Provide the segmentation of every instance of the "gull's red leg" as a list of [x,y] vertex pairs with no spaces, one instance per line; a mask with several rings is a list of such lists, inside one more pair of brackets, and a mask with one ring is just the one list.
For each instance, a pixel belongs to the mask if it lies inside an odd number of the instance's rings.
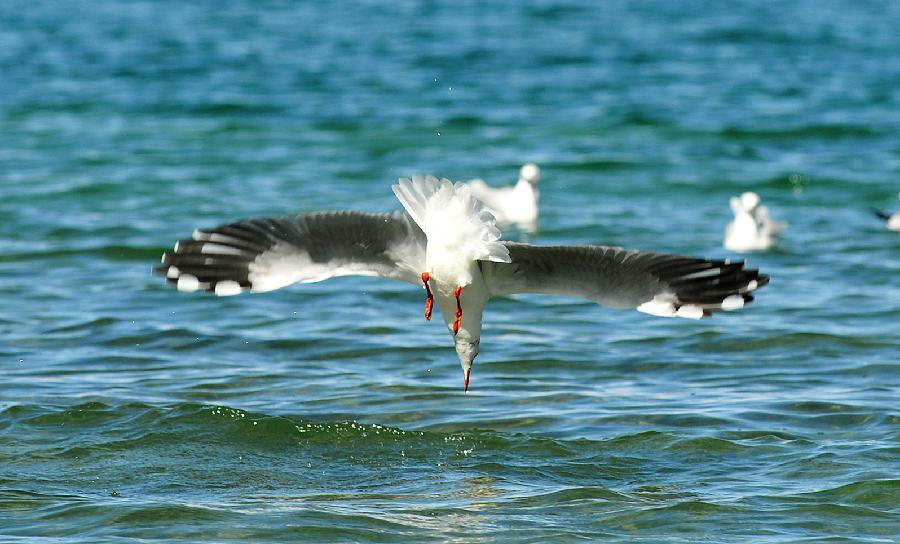
[[462,310],[461,304],[459,298],[462,290],[462,286],[458,286],[454,291],[454,295],[456,299],[456,303],[457,307],[455,317],[453,324],[453,332],[455,336],[458,332],[461,324]]
[[426,320],[430,320],[431,318],[433,306],[433,295],[431,291],[428,283],[430,276],[428,272],[423,272],[421,276],[426,292],[425,310],[424,313]]

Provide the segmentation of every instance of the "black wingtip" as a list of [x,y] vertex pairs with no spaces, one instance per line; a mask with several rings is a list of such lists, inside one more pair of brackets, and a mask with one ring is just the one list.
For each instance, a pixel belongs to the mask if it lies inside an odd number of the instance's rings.
[[870,207],[870,209],[874,214],[877,217],[885,221],[889,220],[891,216],[887,213],[879,209],[874,207]]
[[[174,250],[163,252],[161,263],[152,269],[153,274],[165,277],[166,282],[184,291],[204,291],[221,295],[230,295],[250,290],[252,286],[248,276],[249,272],[248,265],[255,255],[249,253],[241,239],[232,244],[232,239],[225,240],[221,238],[214,242],[204,240],[186,239],[178,241]],[[217,247],[216,251],[204,251],[206,243]],[[210,235],[205,231],[195,236]]]
[[655,267],[656,276],[666,282],[678,300],[674,304],[676,311],[685,306],[693,306],[701,308],[703,317],[708,317],[720,310],[728,311],[740,308],[754,300],[753,292],[770,283],[770,277],[754,268],[747,268],[744,260],[737,261],[671,257],[661,266]]
[[171,258],[168,253],[164,253],[161,260],[162,264],[156,266],[151,269],[151,273],[155,275],[160,275],[164,276],[167,275],[170,264]]

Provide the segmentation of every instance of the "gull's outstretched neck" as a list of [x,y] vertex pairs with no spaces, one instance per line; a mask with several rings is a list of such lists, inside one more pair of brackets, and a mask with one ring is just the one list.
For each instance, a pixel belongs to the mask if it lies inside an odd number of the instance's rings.
[[480,339],[473,342],[467,341],[461,341],[457,340],[455,346],[463,371],[464,387],[464,391],[468,391],[469,386],[471,369],[475,358],[479,352],[480,344]]

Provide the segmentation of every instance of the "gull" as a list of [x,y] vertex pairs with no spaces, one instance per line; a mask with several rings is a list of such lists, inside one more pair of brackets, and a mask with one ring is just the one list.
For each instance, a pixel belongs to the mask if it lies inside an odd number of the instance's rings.
[[878,218],[882,219],[885,223],[886,228],[893,231],[900,232],[900,212],[890,214],[876,208],[871,208],[873,212]]
[[401,180],[391,188],[405,210],[382,215],[350,211],[309,213],[288,217],[264,217],[245,219],[204,230],[195,230],[191,238],[177,242],[173,251],[162,254],[162,264],[154,269],[181,291],[204,291],[222,296],[271,291],[296,283],[316,282],[339,276],[376,276],[404,281],[425,290],[424,319],[430,320],[435,301],[453,341],[463,372],[464,390],[468,392],[471,368],[480,349],[483,309],[490,298],[518,293],[537,293],[574,296],[614,308],[629,308],[657,316],[699,319],[719,310],[737,310],[753,299],[751,292],[768,283],[768,277],[737,262],[678,256],[603,246],[540,246],[502,240],[493,216],[463,182],[419,176]]
[[521,167],[517,183],[511,187],[490,187],[481,179],[470,180],[469,184],[472,195],[483,202],[495,218],[498,224],[502,225],[517,226],[531,231],[536,230],[538,214],[538,205],[539,193],[537,189],[537,185],[540,179],[540,169],[536,164],[528,162]]
[[785,223],[775,221],[771,216],[767,207],[760,205],[760,197],[754,192],[745,192],[739,197],[730,197],[730,206],[735,216],[726,228],[724,243],[726,249],[740,252],[762,250],[767,250],[775,244],[776,238],[786,227]]

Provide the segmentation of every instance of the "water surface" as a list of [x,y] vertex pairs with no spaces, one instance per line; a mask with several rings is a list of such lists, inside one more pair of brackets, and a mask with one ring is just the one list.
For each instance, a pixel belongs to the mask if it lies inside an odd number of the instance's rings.
[[[0,523],[3,541],[360,542],[577,542],[900,542],[900,285],[900,239],[872,218],[868,206],[900,210],[900,60],[899,5],[891,2],[675,3],[664,2],[372,3],[64,1],[42,4],[12,0],[0,4]],[[221,299],[175,292],[148,272],[166,248],[195,229],[244,217],[347,208],[376,212],[399,208],[388,187],[397,177],[420,173],[511,184],[521,163],[531,160],[543,167],[541,229],[532,235],[510,230],[509,238],[544,244],[597,243],[704,256],[739,258],[720,247],[731,195],[754,189],[789,228],[777,250],[747,257],[773,280],[745,310],[699,322],[609,310],[573,299],[519,296],[492,301],[468,395],[446,330],[422,319],[420,289],[370,278],[345,278],[264,294]]]

